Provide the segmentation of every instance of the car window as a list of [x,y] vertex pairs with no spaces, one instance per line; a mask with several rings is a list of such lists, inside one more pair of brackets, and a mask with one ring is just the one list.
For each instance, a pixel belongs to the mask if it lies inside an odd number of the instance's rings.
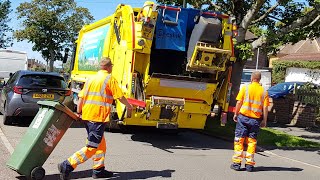
[[241,82],[251,82],[251,76],[252,72],[243,72],[242,75]]
[[7,82],[8,85],[10,85],[16,81],[19,75],[18,71],[17,73],[16,71],[9,79]]
[[63,78],[63,77],[54,76],[46,75],[36,75],[33,74],[29,75],[25,75],[21,77],[18,83],[18,85],[22,86],[31,87],[39,87],[56,88],[66,88],[66,84]]

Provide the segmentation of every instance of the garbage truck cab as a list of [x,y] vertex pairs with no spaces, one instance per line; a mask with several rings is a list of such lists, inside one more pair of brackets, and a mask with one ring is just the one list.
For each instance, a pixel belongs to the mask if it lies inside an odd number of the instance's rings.
[[110,57],[114,65],[112,74],[117,80],[125,95],[134,106],[134,110],[128,114],[124,106],[116,100],[114,104],[114,112],[110,117],[110,123],[115,123],[123,125],[150,126],[167,129],[185,128],[190,129],[203,129],[214,105],[218,105],[222,111],[224,122],[226,117],[224,112],[228,112],[228,106],[230,91],[231,64],[235,61],[233,45],[233,27],[230,16],[217,12],[204,12],[194,9],[160,5],[147,1],[142,8],[133,8],[128,5],[120,4],[112,15],[91,24],[84,26],[79,33],[74,59],[72,63],[71,82],[74,102],[77,103],[77,95],[82,88],[84,83],[98,71],[101,57]]

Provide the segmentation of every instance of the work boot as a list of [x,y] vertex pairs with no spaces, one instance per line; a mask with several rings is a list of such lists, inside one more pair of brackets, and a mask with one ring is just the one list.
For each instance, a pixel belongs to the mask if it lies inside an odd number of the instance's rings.
[[254,166],[252,165],[246,164],[245,167],[247,172],[252,172],[254,168]]
[[109,171],[105,170],[103,170],[97,173],[94,172],[92,176],[93,179],[104,178],[108,178],[113,176],[113,173]]
[[59,163],[58,165],[58,169],[60,173],[60,180],[68,180],[69,178],[70,171],[71,173],[74,170],[72,166],[66,161],[62,162],[64,163]]
[[240,163],[234,163],[232,164],[231,164],[230,168],[236,171],[240,171],[241,165]]
[[69,173],[66,172],[63,167],[62,163],[59,163],[58,165],[58,169],[60,173],[60,180],[68,180],[69,178]]

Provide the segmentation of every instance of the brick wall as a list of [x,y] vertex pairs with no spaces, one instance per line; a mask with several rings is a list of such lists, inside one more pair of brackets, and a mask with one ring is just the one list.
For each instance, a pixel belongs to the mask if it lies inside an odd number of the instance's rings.
[[312,105],[305,105],[298,101],[295,101],[293,105],[293,110],[291,114],[291,119],[290,125],[292,125],[300,127],[310,127],[315,126],[316,118],[316,107]]
[[270,98],[270,102],[268,120],[270,122],[282,124],[287,124],[300,127],[310,127],[315,125],[316,119],[316,107],[311,105],[302,104],[301,102],[296,100],[294,96],[290,95],[285,98],[275,99]]

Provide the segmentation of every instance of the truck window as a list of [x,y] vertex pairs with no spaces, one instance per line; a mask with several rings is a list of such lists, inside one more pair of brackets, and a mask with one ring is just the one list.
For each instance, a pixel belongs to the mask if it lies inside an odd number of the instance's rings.
[[110,24],[107,24],[92,30],[88,32],[85,32],[80,42],[79,43],[80,46],[78,54],[79,54],[78,59],[78,70],[81,71],[95,71],[99,70],[99,62],[103,52],[105,41],[108,31],[110,27]]
[[76,46],[77,48],[77,43],[75,43],[73,47],[72,56],[70,66],[70,71],[74,70],[75,59],[76,53],[76,48],[77,50]]

